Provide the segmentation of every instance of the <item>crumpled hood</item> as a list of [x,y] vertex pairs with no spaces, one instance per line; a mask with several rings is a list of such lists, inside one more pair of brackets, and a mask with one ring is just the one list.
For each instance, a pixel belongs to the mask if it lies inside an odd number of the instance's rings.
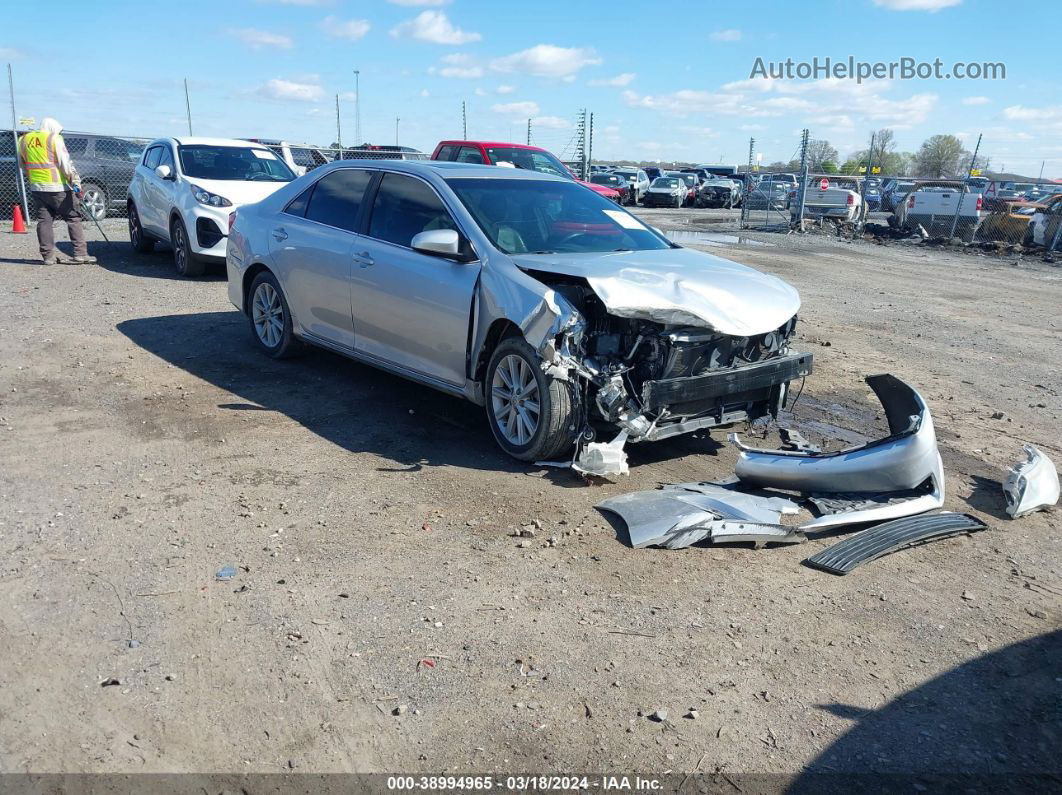
[[515,255],[511,258],[520,268],[585,278],[611,314],[619,317],[648,320],[670,325],[689,325],[710,328],[729,336],[750,336],[775,330],[796,314],[800,306],[799,295],[795,288],[778,278],[726,259],[690,249],[678,248],[652,251],[535,255]]
[[187,181],[205,190],[228,199],[235,206],[259,202],[289,183],[283,182],[250,181],[232,180],[216,180],[204,179],[186,176]]

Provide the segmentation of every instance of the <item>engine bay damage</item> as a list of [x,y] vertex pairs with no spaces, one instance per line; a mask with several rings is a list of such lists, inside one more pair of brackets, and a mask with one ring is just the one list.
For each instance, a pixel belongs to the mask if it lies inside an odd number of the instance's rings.
[[[530,272],[550,289],[523,327],[524,335],[541,356],[544,371],[568,384],[574,405],[581,407],[581,454],[591,453],[590,460],[576,458],[577,470],[593,475],[608,476],[622,472],[626,462],[608,453],[627,442],[652,441],[700,429],[777,415],[786,402],[788,382],[811,373],[812,355],[792,353],[789,347],[797,322],[795,314],[775,328],[747,336],[726,335],[704,325],[670,324],[656,320],[619,317],[612,313],[584,278],[548,273]],[[595,439],[598,425],[611,425],[619,434],[605,451]]]

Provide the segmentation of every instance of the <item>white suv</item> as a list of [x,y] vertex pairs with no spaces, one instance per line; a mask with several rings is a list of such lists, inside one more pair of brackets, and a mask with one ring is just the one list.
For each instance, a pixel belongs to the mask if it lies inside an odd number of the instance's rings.
[[176,269],[181,276],[197,276],[204,272],[207,262],[224,262],[230,214],[240,205],[258,202],[295,178],[293,171],[269,149],[259,144],[238,140],[182,137],[158,139],[149,144],[135,170],[128,194],[128,217],[130,241],[137,252],[151,252],[157,240],[172,245]]

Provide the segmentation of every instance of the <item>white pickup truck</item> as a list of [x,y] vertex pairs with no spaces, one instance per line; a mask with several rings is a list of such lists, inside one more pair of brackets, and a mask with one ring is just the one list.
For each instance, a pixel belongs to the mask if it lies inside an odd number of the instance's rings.
[[971,193],[961,181],[949,180],[918,181],[895,210],[896,226],[914,232],[920,224],[931,237],[944,237],[952,235],[952,226],[958,207],[958,216],[953,235],[967,242],[972,241],[983,218],[981,193]]
[[[864,204],[860,192],[860,186],[858,178],[832,175],[828,176],[810,175],[804,201],[804,218],[828,218],[852,222],[865,218]],[[799,211],[799,187],[790,193],[790,209],[794,222]]]

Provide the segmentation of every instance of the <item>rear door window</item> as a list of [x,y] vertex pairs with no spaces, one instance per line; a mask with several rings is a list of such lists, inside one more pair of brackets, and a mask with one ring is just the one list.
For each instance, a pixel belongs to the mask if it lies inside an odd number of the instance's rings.
[[371,237],[405,247],[410,247],[413,237],[423,231],[446,229],[458,230],[449,212],[437,194],[423,181],[406,175],[386,173],[381,181],[373,207],[369,231]]
[[344,168],[330,173],[317,182],[309,198],[305,213],[306,218],[323,224],[353,232],[357,230],[358,215],[366,189],[371,179],[371,172],[359,169]]
[[471,147],[461,147],[457,157],[457,162],[477,164],[484,164],[484,160],[482,155],[478,149]]
[[88,148],[88,138],[81,136],[64,137],[63,138],[69,153],[72,157],[78,157],[85,156]]

